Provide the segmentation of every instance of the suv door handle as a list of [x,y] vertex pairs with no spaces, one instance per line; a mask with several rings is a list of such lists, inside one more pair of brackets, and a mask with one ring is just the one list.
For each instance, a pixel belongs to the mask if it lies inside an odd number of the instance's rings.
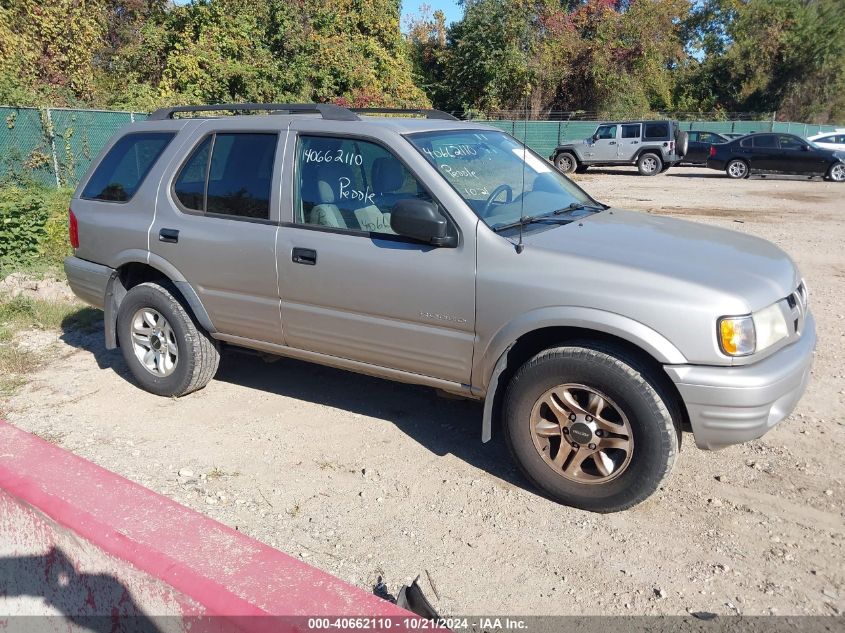
[[159,233],[159,241],[169,243],[178,243],[179,230],[166,228],[162,228]]
[[611,141],[610,140],[609,145],[616,145],[616,141]]
[[317,259],[317,254],[316,250],[303,248],[294,247],[292,251],[292,262],[307,265],[316,265]]

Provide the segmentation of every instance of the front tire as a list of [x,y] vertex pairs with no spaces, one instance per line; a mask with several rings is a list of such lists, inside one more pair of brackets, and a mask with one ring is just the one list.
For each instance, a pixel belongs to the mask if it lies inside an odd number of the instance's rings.
[[135,379],[142,388],[157,395],[173,397],[182,396],[205,387],[215,374],[219,364],[219,352],[216,342],[199,326],[179,299],[178,291],[168,282],[157,283],[147,282],[131,288],[120,304],[117,321],[118,335],[123,356]]
[[840,162],[832,164],[826,176],[828,180],[835,182],[845,182],[845,163]]
[[729,161],[725,168],[726,174],[733,179],[740,179],[747,178],[750,173],[749,165],[744,160],[738,159],[734,159]]
[[564,173],[573,173],[579,166],[577,159],[571,152],[560,152],[555,158],[554,163],[558,170]]
[[534,357],[519,369],[508,386],[505,397],[504,422],[507,443],[515,460],[528,479],[551,498],[563,504],[595,512],[614,512],[633,507],[655,492],[670,472],[679,449],[680,414],[674,400],[668,396],[659,379],[642,363],[616,347],[592,342],[575,343],[547,350]]
[[638,158],[637,163],[638,170],[641,175],[648,176],[653,176],[659,174],[663,168],[663,162],[659,155],[649,152],[644,153]]

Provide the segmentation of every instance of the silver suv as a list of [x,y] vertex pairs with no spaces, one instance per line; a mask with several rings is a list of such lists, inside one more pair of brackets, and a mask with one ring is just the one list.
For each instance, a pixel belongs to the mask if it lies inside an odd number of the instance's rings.
[[[698,446],[708,450],[757,438],[790,413],[807,385],[816,337],[805,284],[789,257],[768,241],[718,228],[611,208],[601,204],[512,137],[493,128],[460,121],[433,110],[387,117],[326,105],[240,105],[168,108],[119,132],[98,157],[72,197],[69,231],[75,255],[66,260],[66,274],[76,295],[105,311],[105,345],[119,348],[138,385],[158,395],[179,397],[205,386],[214,375],[225,346],[248,348],[430,387],[483,402],[481,437],[488,442],[497,423],[526,477],[554,500],[602,513],[630,507],[652,494],[667,476],[678,453],[682,430],[690,426]],[[199,116],[222,108],[273,111],[273,115]]]
[[600,124],[592,136],[581,141],[559,145],[550,158],[557,168],[564,173],[576,172],[582,173],[592,166],[636,165],[641,175],[651,176],[664,172],[683,159],[687,151],[688,141],[687,134],[681,130],[677,121],[657,120],[643,121],[612,122]]

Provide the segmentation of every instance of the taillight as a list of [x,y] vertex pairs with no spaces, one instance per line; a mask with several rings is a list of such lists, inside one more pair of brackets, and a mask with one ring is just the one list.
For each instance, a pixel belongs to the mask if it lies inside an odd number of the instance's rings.
[[77,219],[71,208],[68,209],[69,219],[69,239],[71,246],[75,249],[79,248],[79,239],[78,224]]
[[716,153],[716,149],[715,146],[711,145],[709,149],[709,156],[711,157],[715,157]]

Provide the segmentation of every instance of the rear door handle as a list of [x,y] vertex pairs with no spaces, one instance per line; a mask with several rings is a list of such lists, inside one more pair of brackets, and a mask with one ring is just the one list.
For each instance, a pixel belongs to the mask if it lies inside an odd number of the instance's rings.
[[169,243],[178,243],[179,234],[179,230],[166,228],[162,228],[159,233],[159,241]]
[[292,251],[292,262],[307,265],[316,265],[317,259],[317,254],[316,250],[303,248],[294,247]]
[[611,141],[610,140],[609,145],[616,145],[616,142],[615,141]]

